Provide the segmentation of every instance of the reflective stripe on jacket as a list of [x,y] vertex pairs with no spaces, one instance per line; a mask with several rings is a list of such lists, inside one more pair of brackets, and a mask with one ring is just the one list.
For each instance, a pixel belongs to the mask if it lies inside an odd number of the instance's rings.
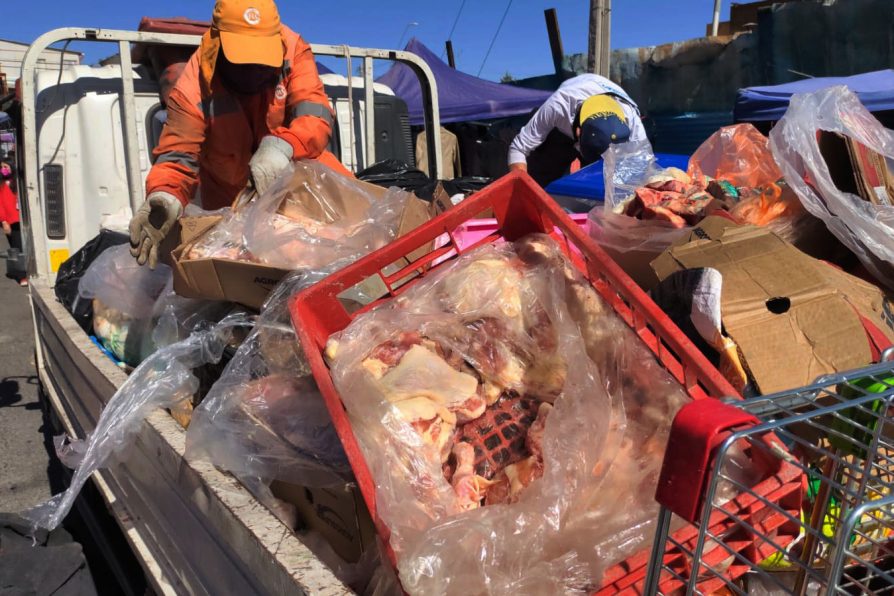
[[288,141],[294,150],[293,159],[318,159],[343,173],[348,174],[333,155],[324,151],[331,134],[332,112],[309,45],[297,34],[283,25],[284,65],[277,85],[256,95],[244,96],[229,92],[212,73],[220,42],[213,31],[206,33],[199,48],[190,59],[170,95],[167,106],[168,116],[159,144],[154,151],[156,161],[147,178],[147,193],[165,191],[175,195],[185,206],[200,188],[202,206],[207,210],[228,206],[249,181],[249,160],[263,137],[271,134]]

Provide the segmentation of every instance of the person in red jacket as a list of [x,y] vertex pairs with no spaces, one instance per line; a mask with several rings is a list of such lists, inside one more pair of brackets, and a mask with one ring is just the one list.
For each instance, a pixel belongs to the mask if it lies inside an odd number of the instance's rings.
[[331,134],[332,112],[309,45],[300,36],[282,24],[274,0],[217,0],[213,13],[212,24],[172,90],[167,103],[168,119],[155,153],[156,161],[146,181],[147,199],[130,223],[131,251],[140,264],[157,265],[158,248],[184,208],[198,193],[204,209],[215,209],[230,205],[250,181],[260,194],[296,159],[316,159],[345,175],[351,175],[326,148]]
[[[11,166],[5,162],[0,164],[0,226],[7,238],[10,248],[22,252],[22,242],[17,194],[13,190],[14,179]],[[29,285],[27,279],[23,278],[17,280],[22,287]]]

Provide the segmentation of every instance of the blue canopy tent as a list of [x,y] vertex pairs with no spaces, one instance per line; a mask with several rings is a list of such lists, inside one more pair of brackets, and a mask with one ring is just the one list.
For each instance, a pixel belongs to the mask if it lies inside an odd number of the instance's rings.
[[872,112],[894,110],[894,70],[888,69],[846,77],[822,77],[806,79],[780,85],[744,88],[738,91],[734,111],[734,119],[739,122],[775,121],[781,119],[787,109],[792,95],[800,93],[807,93],[831,86],[845,85],[855,92],[866,108]]
[[[404,50],[415,53],[425,61],[433,72],[437,84],[441,124],[502,118],[526,114],[539,107],[552,94],[547,91],[529,89],[487,81],[453,69],[417,39],[413,37]],[[421,88],[417,77],[408,66],[397,63],[375,81],[391,88],[395,94],[407,103],[411,124],[420,126],[423,122]]]

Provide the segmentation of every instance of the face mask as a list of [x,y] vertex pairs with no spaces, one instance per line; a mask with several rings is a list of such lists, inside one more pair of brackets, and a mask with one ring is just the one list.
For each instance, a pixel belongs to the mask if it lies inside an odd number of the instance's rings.
[[251,64],[234,64],[227,61],[221,52],[218,58],[216,69],[225,87],[231,92],[246,95],[252,95],[258,93],[267,88],[272,88],[275,84],[279,70],[270,66]]

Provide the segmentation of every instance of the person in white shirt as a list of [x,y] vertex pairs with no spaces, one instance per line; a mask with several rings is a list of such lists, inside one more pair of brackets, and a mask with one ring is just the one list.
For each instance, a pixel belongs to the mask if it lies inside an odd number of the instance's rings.
[[584,74],[565,81],[553,95],[542,105],[514,139],[509,149],[508,159],[510,170],[527,170],[542,187],[567,174],[574,159],[580,158],[582,166],[598,161],[610,144],[646,139],[646,136],[637,105],[622,88],[606,78],[595,74]]

